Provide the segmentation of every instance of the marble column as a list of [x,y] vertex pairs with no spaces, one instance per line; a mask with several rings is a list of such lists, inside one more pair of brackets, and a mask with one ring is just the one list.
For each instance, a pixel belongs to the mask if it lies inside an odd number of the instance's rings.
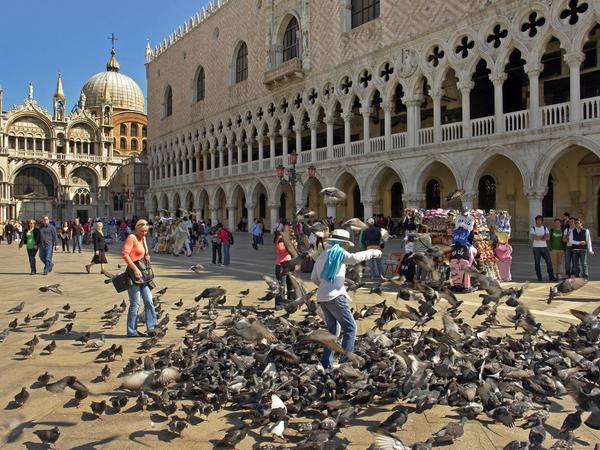
[[365,221],[373,217],[374,213],[374,206],[375,202],[374,199],[368,199],[364,198],[366,199],[362,199],[362,201],[364,209],[364,219]]
[[462,116],[463,138],[471,137],[471,125],[470,102],[470,93],[474,86],[474,82],[470,80],[462,82],[458,82],[457,86],[461,93],[462,109]]
[[331,217],[335,220],[336,216],[337,201],[329,199],[326,198],[324,202],[326,207],[326,214],[328,218]]
[[364,153],[370,153],[370,116],[372,109],[368,107],[364,108],[360,108],[360,112],[363,118],[363,137]]
[[318,122],[316,121],[311,121],[307,123],[307,125],[310,130],[311,140],[311,144],[310,151],[311,155],[310,160],[312,164],[315,164],[317,159],[316,157],[317,141],[317,132]]
[[504,83],[507,78],[507,74],[504,72],[494,73],[490,78],[494,87],[494,95],[495,129],[495,133],[503,133],[505,130],[504,116],[503,109],[503,87]]
[[392,102],[386,102],[381,105],[384,112],[384,133],[385,151],[388,151],[392,149],[391,136],[391,114],[393,110],[394,106]]
[[413,147],[419,144],[419,138],[418,133],[420,126],[420,106],[422,102],[422,96],[420,95],[403,98],[403,102],[406,106],[407,110],[407,124],[408,128],[407,135],[407,147]]
[[341,114],[344,121],[344,133],[345,155],[347,158],[350,154],[351,140],[351,123],[353,116],[353,112],[346,112]]
[[227,225],[230,231],[233,232],[236,228],[236,209],[237,211],[236,205],[232,205],[228,204],[227,206],[228,218],[228,225]]
[[210,207],[210,213],[211,225],[214,226],[218,223],[218,208],[213,206],[214,207]]
[[441,99],[444,93],[443,89],[438,89],[434,90],[430,90],[430,95],[433,101],[433,111],[434,133],[434,142],[438,143],[442,142],[442,138],[441,125],[442,127],[441,118]]
[[570,78],[570,105],[569,122],[579,122],[582,118],[582,113],[580,85],[580,72],[581,64],[584,59],[584,54],[580,51],[579,51],[565,55],[565,60],[569,66]]
[[252,224],[253,224],[255,218],[254,215],[254,211],[256,206],[254,203],[250,203],[246,202],[247,216],[247,233],[251,233]]
[[288,142],[289,130],[287,129],[281,129],[280,134],[282,138],[282,163],[285,167],[288,163]]
[[334,143],[333,136],[333,127],[335,120],[334,116],[329,116],[324,119],[324,123],[326,124],[327,156],[327,160],[333,159],[333,141]]
[[538,190],[530,191],[525,193],[528,200],[529,208],[529,227],[535,223],[535,217],[542,214],[542,201],[545,195],[545,191],[541,188]]
[[269,203],[270,213],[270,230],[273,235],[275,232],[276,226],[279,219],[279,205],[277,204]]
[[275,159],[275,133],[272,132],[268,134],[270,146],[270,153],[269,157],[270,163],[270,168],[273,169],[275,168],[274,157]]
[[529,127],[533,129],[541,127],[540,108],[539,83],[539,76],[541,72],[541,65],[539,64],[532,65],[526,64],[525,66],[525,70],[528,76],[530,85],[530,102],[529,107],[530,123]]
[[258,144],[258,155],[259,167],[259,171],[263,171],[264,148],[264,136],[261,134],[256,137]]
[[295,136],[296,144],[296,150],[295,150],[298,156],[298,161],[300,162],[301,160],[302,144],[302,132],[304,131],[304,127],[300,124],[294,127]]

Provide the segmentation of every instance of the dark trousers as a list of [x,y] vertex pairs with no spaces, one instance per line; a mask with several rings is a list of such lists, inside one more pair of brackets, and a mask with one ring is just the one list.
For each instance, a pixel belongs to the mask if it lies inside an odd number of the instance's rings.
[[534,266],[538,281],[542,281],[542,276],[541,272],[540,263],[541,258],[543,258],[546,264],[548,275],[550,279],[554,278],[551,259],[549,251],[547,247],[533,247],[534,261]]
[[275,273],[276,279],[279,283],[279,294],[276,296],[275,301],[276,306],[283,303],[283,299],[286,298],[289,300],[294,300],[295,294],[291,280],[283,269],[281,265],[275,265]]
[[219,244],[214,244],[213,242],[212,247],[212,263],[215,264],[217,263],[220,264],[222,263],[222,246],[219,242]]
[[565,256],[564,260],[565,268],[565,273],[566,277],[570,277],[573,273],[572,256],[572,248],[571,246],[567,246],[565,250]]
[[6,235],[7,243],[10,244],[11,244],[13,240],[13,236],[12,233],[7,233]]
[[68,252],[70,251],[69,246],[69,239],[68,237],[66,238],[61,238],[62,242],[62,251],[64,252],[66,248],[67,253]]
[[587,256],[588,252],[587,249],[572,249],[572,264],[573,268],[572,272],[575,277],[580,277],[588,278],[588,271]]
[[27,249],[27,252],[30,266],[30,270],[32,273],[36,273],[36,259],[35,259],[38,249],[36,248],[32,249]]

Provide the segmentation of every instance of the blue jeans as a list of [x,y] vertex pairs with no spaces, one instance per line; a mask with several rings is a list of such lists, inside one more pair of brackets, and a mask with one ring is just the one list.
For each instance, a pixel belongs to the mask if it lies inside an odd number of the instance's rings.
[[532,247],[534,256],[534,266],[538,281],[542,281],[542,276],[541,272],[540,263],[541,258],[543,258],[546,264],[548,275],[550,279],[554,278],[551,259],[548,247]]
[[54,248],[52,244],[41,243],[39,247],[39,257],[41,261],[44,265],[44,270],[43,268],[44,273],[48,273],[52,271],[52,262],[53,252]]
[[154,307],[151,290],[148,284],[133,284],[128,290],[130,304],[127,316],[127,335],[132,336],[137,335],[137,319],[140,302],[143,298],[144,306],[144,311],[146,326],[148,331],[154,329],[156,322],[156,313]]
[[[356,336],[356,323],[349,307],[348,300],[343,294],[331,301],[319,303],[324,313],[326,325],[329,332],[335,335],[341,334],[342,338],[341,346],[347,352],[352,352],[354,348]],[[325,347],[322,357],[322,365],[326,368],[331,367],[334,356],[334,352]],[[342,356],[339,362],[346,362],[346,357]]]
[[224,243],[222,244],[223,252],[223,265],[225,265],[225,266],[230,264],[230,244],[228,243]]
[[[382,259],[380,258],[373,258],[369,260],[369,265],[371,277],[384,275],[383,274],[383,266]],[[375,264],[377,268],[377,273],[375,270]]]
[[587,257],[588,253],[587,249],[572,249],[572,255],[573,275],[576,277],[581,277],[588,278],[588,270]]
[[573,273],[572,258],[572,248],[571,246],[567,246],[565,250],[565,257],[564,261],[565,267],[565,273],[566,277],[570,277]]
[[80,253],[81,251],[82,240],[83,236],[81,235],[74,235],[72,239],[72,247],[73,253],[75,252],[76,248],[77,247]]

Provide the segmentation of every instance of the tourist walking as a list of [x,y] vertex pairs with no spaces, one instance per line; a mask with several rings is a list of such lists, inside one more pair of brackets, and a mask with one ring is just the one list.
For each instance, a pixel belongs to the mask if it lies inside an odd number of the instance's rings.
[[34,219],[30,219],[27,224],[27,229],[22,233],[22,237],[19,245],[19,249],[25,245],[27,251],[30,268],[30,275],[33,275],[37,273],[36,266],[36,259],[35,259],[38,249],[38,243],[40,239],[39,235],[39,231],[36,227],[36,223]]
[[560,218],[555,218],[553,226],[550,231],[550,238],[548,242],[554,275],[558,279],[562,278],[562,276],[564,265],[564,260],[566,244],[563,239],[564,233],[563,228],[563,224]]
[[156,313],[154,307],[150,284],[152,283],[152,279],[145,278],[142,271],[146,274],[148,271],[150,260],[146,238],[148,231],[148,222],[140,218],[135,226],[134,232],[127,237],[123,246],[121,254],[123,259],[126,263],[132,279],[132,285],[128,290],[128,294],[130,303],[128,312],[126,329],[128,337],[146,336],[145,334],[137,330],[137,322],[139,306],[143,300],[146,327],[149,334],[153,333],[156,322]]
[[262,226],[260,222],[260,219],[256,218],[251,226],[251,231],[253,242],[252,241],[252,246],[254,250],[258,250],[258,245],[260,241],[260,237],[262,233]]
[[[371,250],[381,250],[381,228],[375,225],[374,217],[367,220],[368,228],[362,232],[361,242],[364,248]],[[371,258],[369,261],[369,265],[371,278],[383,276],[383,266],[381,258]]]
[[234,243],[234,239],[232,234],[225,225],[222,225],[219,232],[219,236],[222,242],[223,256],[223,265],[227,267],[230,263],[230,248]]
[[220,232],[222,228],[222,224],[218,222],[212,233],[211,241],[212,249],[212,264],[222,265],[222,243],[221,236]]
[[289,251],[284,240],[284,232],[289,236],[289,241],[288,245],[296,245],[295,237],[291,233],[291,227],[285,224],[283,232],[276,232],[275,241],[276,256],[275,275],[279,285],[279,291],[275,298],[275,310],[283,309],[284,299],[293,300],[294,296],[293,286],[291,280],[282,266],[283,263],[292,259],[292,256]]
[[12,222],[12,220],[8,221],[4,228],[5,236],[6,236],[7,244],[11,245],[13,240],[14,234],[14,226]]
[[568,278],[573,275],[572,252],[571,236],[573,231],[575,228],[575,218],[569,217],[564,228],[563,237],[563,241],[565,244],[565,252],[564,256],[565,270],[565,276]]
[[543,223],[543,216],[539,215],[535,219],[535,223],[531,228],[529,233],[531,238],[534,257],[534,262],[535,270],[538,282],[542,282],[542,275],[540,265],[541,257],[545,261],[549,279],[549,281],[557,281],[554,275],[550,253],[546,242],[550,239],[550,234],[548,228]]
[[582,277],[587,279],[589,277],[587,259],[588,253],[593,256],[594,252],[592,248],[592,244],[589,230],[583,228],[583,223],[581,219],[577,218],[575,221],[575,227],[572,231],[570,237],[570,241],[572,248],[572,259],[573,275],[576,277]]
[[75,253],[76,247],[78,250],[81,254],[81,248],[83,237],[83,228],[78,218],[75,218],[71,226],[72,248],[72,252]]
[[[344,282],[346,273],[346,265],[352,265],[375,258],[380,258],[382,254],[381,250],[371,249],[356,253],[350,253],[345,250],[353,246],[349,232],[342,229],[335,229],[327,240],[327,250],[320,254],[316,261],[310,278],[318,287],[317,300],[323,311],[327,328],[329,332],[336,336],[341,335],[341,346],[347,352],[353,352],[356,336],[356,323],[349,306],[349,299]],[[333,363],[334,354],[332,350],[325,348],[321,359],[323,367],[330,368]],[[340,358],[340,363],[346,362],[345,355]]]
[[69,242],[71,238],[70,235],[70,231],[69,227],[68,222],[63,222],[63,224],[60,233],[60,237],[62,244],[62,252],[69,252]]
[[99,221],[96,222],[94,231],[92,233],[92,239],[94,254],[90,263],[85,266],[87,273],[90,273],[91,266],[95,264],[100,264],[102,274],[104,271],[104,264],[107,264],[106,254],[105,254],[108,249],[105,237],[103,231],[103,223]]
[[191,257],[192,255],[190,247],[190,237],[188,225],[188,217],[184,217],[179,221],[178,221],[175,227],[173,235],[174,240],[173,251],[173,255],[178,256],[181,252],[183,250],[186,256]]
[[43,216],[41,224],[39,228],[39,242],[38,240],[39,257],[44,265],[43,274],[46,275],[52,271],[54,265],[53,262],[53,251],[58,251],[58,237],[56,229],[50,222],[48,216]]

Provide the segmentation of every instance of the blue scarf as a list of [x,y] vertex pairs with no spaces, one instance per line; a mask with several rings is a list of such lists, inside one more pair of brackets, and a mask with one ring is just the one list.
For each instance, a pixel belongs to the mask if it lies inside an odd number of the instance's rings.
[[335,240],[331,240],[330,242],[332,245],[328,251],[327,260],[320,275],[320,277],[329,283],[333,283],[344,259],[345,253],[344,249],[340,246],[340,242]]

